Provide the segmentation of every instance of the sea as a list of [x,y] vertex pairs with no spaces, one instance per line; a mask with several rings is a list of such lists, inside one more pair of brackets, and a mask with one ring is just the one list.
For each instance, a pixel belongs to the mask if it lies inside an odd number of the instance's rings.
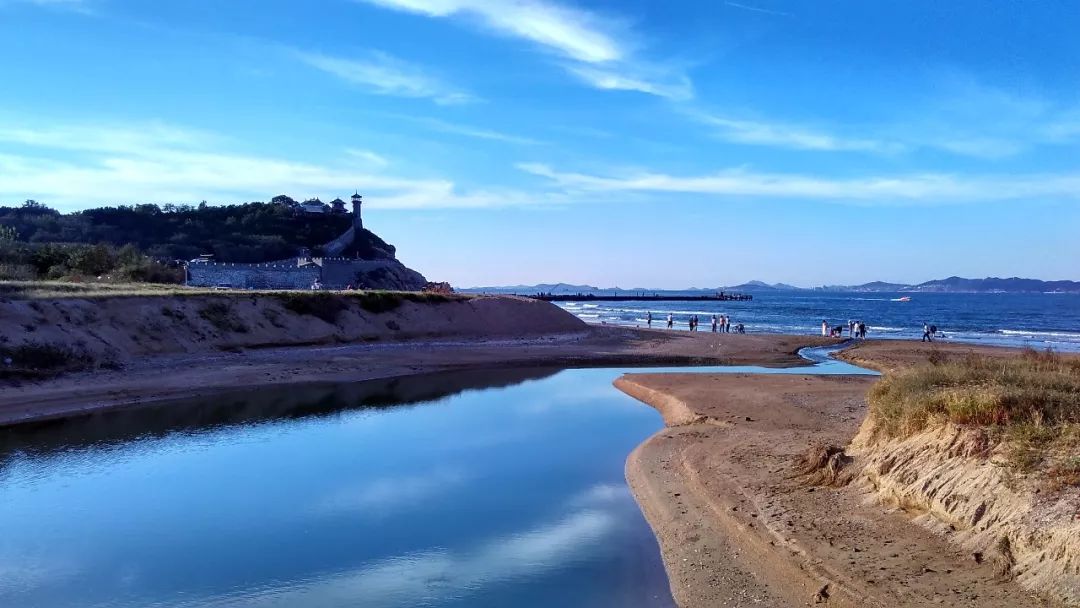
[[1022,347],[1065,352],[1080,352],[1080,294],[852,293],[789,291],[754,293],[752,301],[616,302],[561,302],[557,304],[588,323],[638,327],[645,327],[647,313],[652,312],[654,328],[664,328],[669,312],[675,317],[675,330],[687,331],[690,316],[697,315],[700,321],[699,331],[709,331],[711,315],[729,315],[733,326],[743,323],[746,333],[820,334],[823,319],[831,327],[858,320],[866,324],[868,339],[921,339],[924,323],[938,327],[937,341]]

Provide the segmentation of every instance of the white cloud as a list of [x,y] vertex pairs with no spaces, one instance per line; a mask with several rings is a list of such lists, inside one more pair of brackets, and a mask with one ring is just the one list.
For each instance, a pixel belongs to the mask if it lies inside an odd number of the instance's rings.
[[611,22],[604,23],[594,14],[585,11],[538,0],[358,0],[384,7],[434,17],[466,16],[475,18],[485,26],[504,35],[525,39],[578,61],[589,63],[602,63],[622,59],[627,52],[610,31]]
[[371,195],[370,204],[384,208],[451,208],[549,204],[559,202],[559,194],[533,194],[507,189],[463,189],[451,180],[386,174],[368,150],[325,164],[298,161],[279,157],[228,151],[230,141],[212,134],[161,124],[92,127],[84,125],[10,128],[0,123],[0,201],[15,202],[31,198],[65,209],[106,204],[224,202],[265,199],[280,192],[299,197],[333,195],[358,186]]
[[790,17],[794,16],[792,13],[770,9],[733,2],[725,1],[724,4],[731,7],[743,10],[748,11],[777,16]]
[[694,94],[693,84],[689,78],[681,74],[647,76],[633,73],[634,67],[618,66],[614,68],[604,68],[587,65],[569,65],[566,69],[584,82],[597,89],[608,90],[636,91],[670,99],[676,101],[684,101],[692,98]]
[[375,168],[382,168],[391,164],[387,158],[371,150],[352,148],[346,148],[345,153],[363,163]]
[[544,142],[530,138],[479,127],[448,122],[437,119],[424,117],[413,117],[403,116],[402,118],[424,125],[432,129],[446,133],[487,140],[522,145],[538,145]]
[[956,202],[1048,200],[1080,200],[1080,174],[1031,174],[1007,176],[968,176],[932,173],[852,178],[838,178],[779,173],[761,173],[740,169],[730,169],[704,175],[690,176],[675,176],[662,173],[638,172],[616,176],[603,176],[557,171],[546,165],[537,163],[524,163],[517,166],[523,171],[546,178],[568,191],[591,192],[631,192],[696,194],[720,196],[824,200],[828,201],[891,204],[926,204]]
[[569,60],[562,66],[580,81],[592,87],[603,90],[634,91],[679,100],[688,99],[693,96],[693,87],[689,78],[679,70],[648,63],[635,56],[635,36],[622,21],[610,17],[544,0],[356,0],[366,3],[434,18],[471,17],[487,28],[500,34],[528,41]]
[[717,137],[727,141],[744,144],[770,146],[806,150],[835,151],[897,151],[901,147],[897,144],[871,139],[842,137],[823,131],[792,125],[738,119],[695,112],[694,117],[701,122],[715,128]]
[[21,4],[27,4],[45,8],[67,10],[80,13],[89,14],[93,13],[91,0],[0,0],[0,8]]
[[296,56],[306,64],[376,94],[412,98],[429,98],[442,105],[462,104],[478,101],[474,95],[446,84],[419,67],[381,52],[370,52],[363,58],[349,59],[308,52],[297,52]]

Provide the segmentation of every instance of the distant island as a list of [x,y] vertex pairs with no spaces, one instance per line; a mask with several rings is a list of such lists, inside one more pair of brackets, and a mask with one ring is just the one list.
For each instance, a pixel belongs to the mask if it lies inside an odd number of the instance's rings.
[[477,287],[463,289],[462,291],[476,293],[519,294],[549,293],[554,295],[630,293],[638,292],[651,294],[712,292],[741,293],[755,293],[792,291],[817,292],[886,293],[1080,293],[1080,281],[1061,280],[1053,281],[1012,277],[1008,278],[991,277],[979,279],[968,279],[954,276],[912,285],[908,284],[877,281],[855,285],[831,285],[805,288],[783,283],[770,284],[760,281],[751,281],[742,284],[712,288],[691,288],[678,290],[635,287],[631,288],[601,288],[593,286],[559,283],[528,285]]

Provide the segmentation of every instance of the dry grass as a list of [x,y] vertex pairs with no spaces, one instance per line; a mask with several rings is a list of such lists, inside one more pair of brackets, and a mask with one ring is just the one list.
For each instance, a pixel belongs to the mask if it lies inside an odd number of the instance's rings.
[[1075,455],[1080,452],[1080,359],[1063,357],[1054,353],[1030,350],[1011,358],[987,358],[970,355],[956,361],[938,355],[925,365],[889,374],[871,389],[869,396],[870,412],[876,434],[888,438],[904,438],[948,423],[986,428],[1005,449],[1009,466],[1018,471],[1043,473],[1065,485],[1080,484],[1080,461]]
[[0,281],[0,298],[15,300],[149,296],[172,296],[185,297],[210,295],[229,297],[242,297],[258,295],[269,295],[296,302],[307,298],[324,299],[328,296],[357,299],[365,310],[372,312],[384,312],[395,308],[405,301],[420,302],[441,302],[466,300],[472,297],[467,295],[376,290],[334,291],[238,290],[223,290],[184,286],[172,284],[50,281]]

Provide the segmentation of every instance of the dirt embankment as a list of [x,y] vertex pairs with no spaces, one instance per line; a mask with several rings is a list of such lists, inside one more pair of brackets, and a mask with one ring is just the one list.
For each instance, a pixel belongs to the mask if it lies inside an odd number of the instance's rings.
[[728,335],[589,326],[552,304],[514,297],[436,298],[382,294],[375,297],[348,294],[329,298],[316,294],[261,293],[216,295],[203,293],[0,300],[0,355],[30,354],[50,369],[22,374],[21,360],[0,370],[0,426],[188,397],[204,397],[224,390],[330,382],[354,382],[434,372],[503,367],[757,364],[775,366],[802,364],[798,349],[838,341],[810,336]]
[[380,293],[351,295],[283,293],[176,296],[146,296],[12,300],[0,301],[0,347],[7,351],[15,368],[33,365],[19,359],[26,345],[64,348],[84,363],[122,365],[148,357],[181,354],[210,353],[238,349],[462,337],[481,338],[562,333],[585,330],[584,323],[553,305],[522,298],[504,297],[442,298],[411,294]]
[[929,530],[949,540],[973,558],[992,564],[999,578],[1014,580],[1027,588],[1058,599],[1069,605],[1080,606],[1080,490],[1074,487],[1048,490],[1010,471],[1004,447],[980,429],[950,425],[928,430],[902,440],[875,439],[871,421],[866,422],[848,450],[859,465],[860,477],[881,502],[898,506]]
[[[973,452],[987,447],[955,427],[900,442],[871,443],[860,426],[867,414],[866,394],[874,378],[691,374],[630,374],[615,383],[624,391],[658,408],[669,427],[645,442],[627,460],[627,478],[659,540],[675,597],[681,606],[748,605],[777,606],[956,606],[1009,607],[1054,605],[1069,600],[1076,579],[1077,501],[1075,494],[1023,495],[991,457]],[[895,369],[903,361],[925,361],[926,350],[916,342],[860,346],[860,363],[869,360],[878,347],[888,356],[874,367]],[[994,349],[997,356],[1016,355],[1015,351]],[[857,439],[847,453],[833,446],[846,446]]]
[[[875,393],[872,408],[847,450],[858,465],[858,478],[880,502],[900,507],[929,530],[948,539],[969,556],[992,564],[998,576],[1069,605],[1080,606],[1080,488],[1075,484],[1080,470],[1076,417],[1077,366],[1073,355],[1050,355],[956,345],[871,344],[844,352],[845,358],[870,361],[892,373]],[[917,402],[902,408],[898,399],[909,392]],[[913,432],[896,432],[893,427],[906,424]]]

